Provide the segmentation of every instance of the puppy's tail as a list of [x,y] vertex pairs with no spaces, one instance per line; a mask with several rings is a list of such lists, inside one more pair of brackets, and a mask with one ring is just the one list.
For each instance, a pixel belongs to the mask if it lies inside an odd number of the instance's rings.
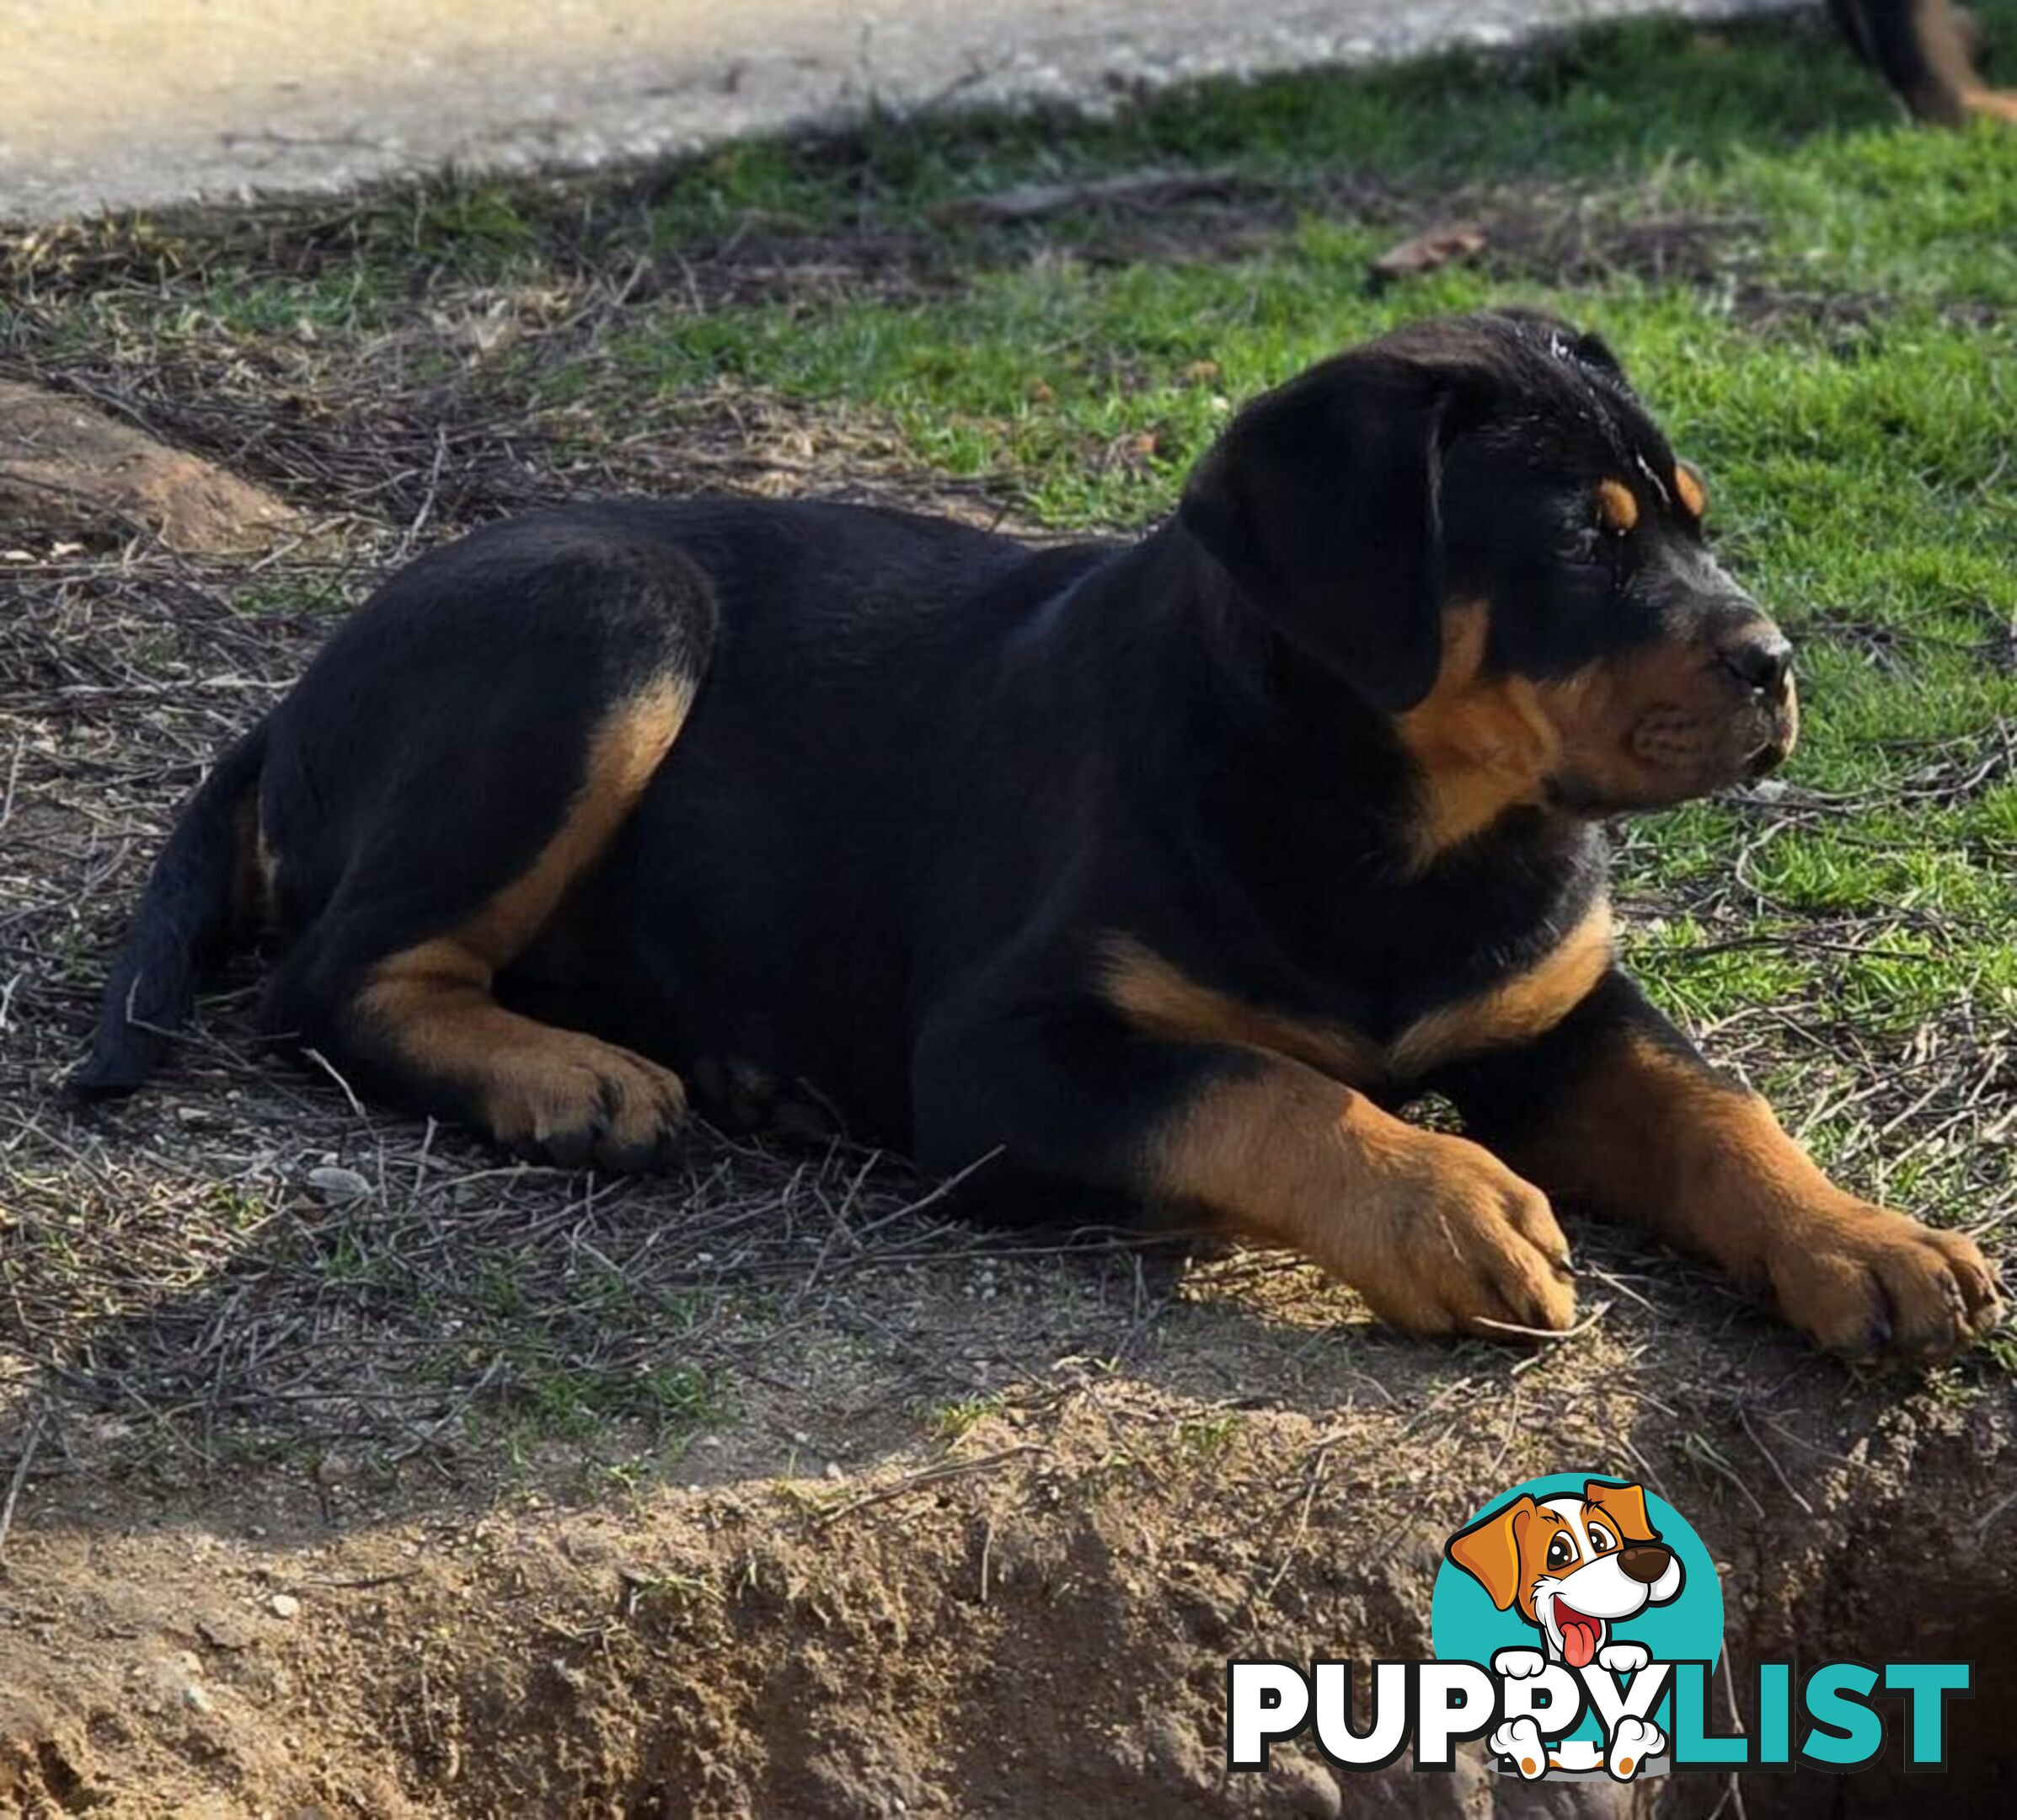
[[201,973],[226,950],[233,932],[250,920],[249,881],[255,877],[256,800],[268,736],[264,722],[227,752],[191,798],[153,868],[131,928],[110,975],[90,1055],[67,1084],[74,1093],[93,1097],[128,1093],[141,1084],[158,1065],[164,1036],[189,1017]]

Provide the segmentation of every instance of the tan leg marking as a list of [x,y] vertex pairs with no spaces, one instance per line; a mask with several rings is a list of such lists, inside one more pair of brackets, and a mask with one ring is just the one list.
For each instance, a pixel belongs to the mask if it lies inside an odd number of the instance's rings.
[[499,891],[456,935],[456,939],[495,968],[521,954],[577,877],[602,852],[649,783],[684,721],[693,695],[693,685],[665,678],[611,712],[591,740],[582,783],[560,826],[525,873]]
[[1475,1143],[1407,1125],[1328,1077],[1296,1062],[1270,1057],[1262,1073],[1212,1086],[1153,1138],[1147,1160],[1150,1186],[1164,1199],[1201,1208],[1232,1233],[1304,1254],[1361,1292],[1384,1320],[1415,1332],[1490,1331],[1485,1322],[1560,1330],[1573,1320],[1574,1294],[1566,1273],[1567,1247],[1544,1196]]
[[1912,27],[1923,67],[1919,80],[1903,97],[1916,118],[1955,127],[1964,123],[1969,112],[1978,110],[1978,98],[1987,94],[1976,68],[1977,33],[1961,9],[1945,0],[1918,0],[1913,9]]
[[1993,1272],[1973,1241],[1865,1202],[1835,1186],[1785,1132],[1762,1098],[1733,1089],[1686,1060],[1638,1038],[1625,1037],[1597,1059],[1543,1134],[1507,1149],[1513,1164],[1556,1195],[1582,1197],[1612,1214],[1639,1221],[1683,1248],[1711,1258],[1744,1282],[1770,1287],[1784,1315],[1827,1347],[1865,1353],[1890,1343],[1908,1352],[1946,1352],[1973,1338],[1994,1320],[1998,1297]]
[[2017,125],[2017,92],[1993,90],[1984,88],[1977,88],[1966,92],[1962,97],[1962,105],[1969,113]]
[[570,886],[607,847],[667,752],[691,703],[692,688],[667,680],[614,709],[591,739],[581,784],[561,825],[525,872],[500,891],[459,929],[390,956],[375,967],[356,1009],[410,1068],[474,1095],[484,1127],[499,1142],[520,1150],[538,1149],[570,1165],[593,1159],[617,1168],[646,1166],[685,1118],[684,1090],[677,1075],[616,1045],[538,1022],[500,1007],[491,995],[495,974],[529,945]]

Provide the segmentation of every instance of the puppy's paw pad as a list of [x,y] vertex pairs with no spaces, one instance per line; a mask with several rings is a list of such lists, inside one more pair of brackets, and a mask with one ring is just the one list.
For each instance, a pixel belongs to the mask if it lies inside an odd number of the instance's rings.
[[1533,1780],[1544,1774],[1548,1766],[1548,1758],[1535,1721],[1531,1718],[1521,1718],[1506,1722],[1493,1730],[1487,1738],[1488,1748],[1496,1757],[1511,1762],[1524,1780]]
[[1611,1776],[1619,1780],[1628,1780],[1640,1772],[1646,1762],[1665,1750],[1667,1742],[1661,1729],[1649,1721],[1628,1716],[1620,1720],[1611,1735],[1605,1764]]

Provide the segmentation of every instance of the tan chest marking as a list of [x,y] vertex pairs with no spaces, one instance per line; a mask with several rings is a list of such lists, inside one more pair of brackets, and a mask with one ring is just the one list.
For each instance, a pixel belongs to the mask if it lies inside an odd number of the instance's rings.
[[1298,1060],[1343,1083],[1364,1088],[1386,1078],[1385,1059],[1378,1046],[1339,1025],[1277,1013],[1194,981],[1160,956],[1128,937],[1111,940],[1106,952],[1105,996],[1138,1030],[1169,1041],[1225,1043],[1273,1052]]
[[[1396,721],[1397,731],[1420,769],[1422,785],[1414,835],[1416,863],[1425,867],[1440,854],[1483,830],[1513,806],[1543,801],[1546,780],[1558,766],[1563,741],[1544,688],[1526,678],[1483,675],[1489,625],[1489,609],[1480,602],[1452,609],[1443,618],[1443,657],[1430,696]],[[1545,687],[1558,693],[1575,684],[1557,682]]]
[[1138,1030],[1168,1041],[1226,1043],[1289,1057],[1349,1085],[1362,1088],[1418,1079],[1437,1065],[1457,1057],[1531,1041],[1552,1028],[1593,989],[1611,963],[1611,924],[1608,902],[1600,899],[1542,961],[1475,996],[1437,1009],[1384,1046],[1344,1026],[1276,1012],[1196,982],[1132,938],[1116,938],[1107,947],[1105,995]]
[[1610,966],[1612,925],[1608,900],[1599,897],[1565,938],[1535,966],[1506,978],[1482,993],[1437,1009],[1405,1030],[1388,1051],[1394,1074],[1403,1079],[1418,1077],[1439,1063],[1459,1056],[1531,1041],[1553,1028],[1592,992]]

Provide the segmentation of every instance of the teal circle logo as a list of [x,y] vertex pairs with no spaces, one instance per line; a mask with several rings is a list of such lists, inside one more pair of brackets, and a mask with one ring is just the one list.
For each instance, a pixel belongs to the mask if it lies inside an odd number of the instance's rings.
[[[1473,1662],[1491,1673],[1501,1652],[1521,1652],[1525,1673],[1556,1665],[1571,1673],[1651,1662],[1717,1662],[1723,1648],[1724,1606],[1713,1559],[1696,1533],[1671,1503],[1626,1479],[1597,1474],[1555,1474],[1516,1485],[1481,1508],[1449,1539],[1431,1597],[1431,1636],[1438,1660]],[[1549,1758],[1549,1774],[1594,1771],[1605,1732],[1595,1712],[1588,1710]],[[1649,1716],[1667,1741],[1673,1735],[1671,1688]]]

